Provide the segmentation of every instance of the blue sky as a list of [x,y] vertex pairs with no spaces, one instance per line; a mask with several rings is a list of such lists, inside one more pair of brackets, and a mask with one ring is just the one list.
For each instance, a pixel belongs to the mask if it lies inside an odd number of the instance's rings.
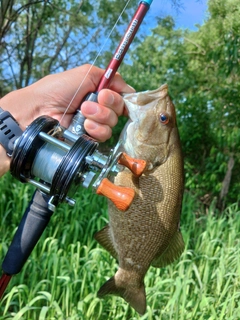
[[170,15],[174,17],[177,27],[188,28],[194,30],[196,29],[195,25],[198,24],[202,25],[206,16],[207,4],[207,0],[181,0],[181,8],[177,13],[175,8],[171,5],[171,1],[161,0],[153,0],[150,9],[148,13],[148,18],[151,16],[156,16],[163,17],[167,15]]

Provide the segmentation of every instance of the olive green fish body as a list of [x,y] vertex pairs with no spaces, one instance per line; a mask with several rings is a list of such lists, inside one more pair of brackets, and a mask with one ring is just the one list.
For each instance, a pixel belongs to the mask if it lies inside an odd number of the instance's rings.
[[167,93],[167,86],[165,85],[156,90],[142,93],[129,94],[124,98],[129,111],[130,121],[126,126],[122,135],[124,151],[133,157],[147,161],[147,168],[141,177],[135,177],[127,168],[117,175],[114,181],[116,185],[134,188],[136,194],[133,203],[126,212],[119,211],[113,204],[109,202],[109,225],[96,234],[96,239],[119,261],[119,269],[113,278],[107,281],[100,289],[98,294],[101,298],[107,294],[113,294],[121,296],[137,311],[142,315],[146,309],[146,300],[144,284],[144,277],[151,264],[155,267],[162,267],[172,262],[181,255],[184,248],[184,243],[179,228],[181,207],[183,192],[183,161],[174,107]]

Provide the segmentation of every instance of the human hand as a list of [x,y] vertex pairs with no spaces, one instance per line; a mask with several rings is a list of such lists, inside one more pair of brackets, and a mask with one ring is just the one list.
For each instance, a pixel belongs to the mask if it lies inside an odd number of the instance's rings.
[[[95,91],[100,80],[105,70],[93,66],[90,71],[64,117],[62,117],[80,84],[89,70],[90,65],[84,65],[58,74],[49,75],[45,77],[33,84],[25,88],[12,92],[1,99],[0,104],[3,109],[12,113],[21,126],[23,130],[36,118],[42,115],[48,115],[60,121],[64,127],[68,127],[75,112],[80,107],[80,103],[87,94]],[[126,84],[118,73],[114,78],[109,88],[101,90],[98,97],[98,103],[87,101],[83,103],[81,108],[83,115],[87,118],[84,125],[88,134],[99,141],[104,141],[111,137],[111,128],[116,125],[118,116],[124,114],[124,102],[119,93],[132,93],[134,90]]]
[[[8,94],[0,100],[0,106],[12,114],[18,122],[23,130],[35,119],[42,115],[47,115],[59,120],[62,126],[68,127],[75,112],[80,107],[80,103],[87,94],[95,91],[104,71],[96,67],[92,67],[87,77],[86,75],[91,65],[84,65],[74,69],[57,74],[50,75],[25,88],[14,91]],[[82,112],[86,119],[84,125],[88,134],[99,141],[104,141],[110,137],[112,132],[112,127],[116,125],[118,116],[125,113],[124,102],[119,93],[123,92],[128,93],[134,92],[134,90],[126,84],[119,74],[116,74],[109,88],[101,90],[98,96],[98,103],[89,101],[85,101],[81,107]],[[0,157],[2,161],[2,166],[0,166],[0,175],[8,170],[9,166],[9,159],[2,156],[3,152],[0,147]],[[82,81],[86,76],[86,78],[71,104],[64,117],[63,115]]]

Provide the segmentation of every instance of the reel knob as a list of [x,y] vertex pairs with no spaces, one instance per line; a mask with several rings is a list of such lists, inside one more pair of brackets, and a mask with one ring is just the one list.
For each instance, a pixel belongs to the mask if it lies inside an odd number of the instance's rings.
[[135,191],[131,188],[125,187],[116,186],[106,178],[104,178],[101,182],[96,191],[97,195],[102,195],[110,199],[119,210],[124,211],[128,210],[133,200],[135,195]]
[[146,167],[147,162],[144,160],[131,158],[130,156],[123,152],[120,157],[118,161],[118,163],[128,168],[135,176],[140,177],[144,171]]

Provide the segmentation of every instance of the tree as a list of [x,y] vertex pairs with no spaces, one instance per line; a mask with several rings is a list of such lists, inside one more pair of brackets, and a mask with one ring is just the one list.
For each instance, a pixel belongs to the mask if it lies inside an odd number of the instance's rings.
[[[0,71],[1,75],[0,90],[0,96],[15,88],[20,88],[25,86],[47,74],[68,69],[87,62],[91,62],[102,44],[103,40],[112,28],[125,4],[116,0],[108,1],[102,0],[97,2],[92,0],[88,1],[66,0],[30,0],[26,1],[8,0],[1,0],[0,23]],[[129,4],[113,33],[113,38],[109,39],[108,49],[111,45],[111,40],[120,36],[119,32],[119,28],[128,21],[129,17],[138,1],[132,0]]]
[[[21,0],[1,0],[0,21],[0,96],[14,89],[23,87],[47,74],[65,70],[87,62],[92,63],[100,49],[104,47],[97,61],[98,66],[106,67],[117,44],[133,14],[137,7],[138,0],[125,1],[109,0],[102,0],[98,1],[90,0],[86,1],[80,0],[29,0],[25,1]],[[181,2],[180,0],[170,0],[177,9]],[[112,30],[110,39],[106,42],[106,39],[114,25],[117,20],[116,29]],[[118,17],[122,13],[121,18]]]

